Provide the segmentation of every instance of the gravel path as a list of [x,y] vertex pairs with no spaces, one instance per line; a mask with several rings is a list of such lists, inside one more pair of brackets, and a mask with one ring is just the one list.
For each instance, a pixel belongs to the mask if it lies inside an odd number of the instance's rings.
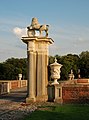
[[43,106],[53,106],[56,104],[54,103],[48,103],[50,102],[43,103],[45,102],[40,103],[36,102],[38,103],[35,103],[31,104],[33,103],[27,104],[26,105],[25,101],[27,93],[26,87],[24,88],[19,89],[15,90],[12,90],[10,94],[2,95],[0,97],[0,120],[23,120],[24,117],[30,114],[36,110],[37,108],[38,110],[41,109],[43,110],[44,108],[41,107]]
[[26,115],[30,114],[35,110],[37,109],[36,105],[32,104],[27,104],[25,103],[26,93],[26,88],[22,88],[22,89],[15,90],[13,91],[9,94],[4,95],[0,96],[0,120],[22,120]]
[[36,111],[37,107],[33,105],[29,104],[31,105],[28,105],[24,103],[18,103],[20,102],[16,103],[18,102],[4,101],[4,103],[0,105],[0,120],[22,120],[26,115],[31,114],[35,109]]

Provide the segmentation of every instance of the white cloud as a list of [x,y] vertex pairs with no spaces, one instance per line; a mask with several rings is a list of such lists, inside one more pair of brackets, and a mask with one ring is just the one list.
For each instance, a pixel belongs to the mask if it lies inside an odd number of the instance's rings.
[[[66,26],[64,27],[60,26],[56,28],[56,25],[54,30],[53,28],[50,33],[52,38],[53,38],[55,45],[56,46],[51,46],[50,49],[50,53],[54,54],[54,55],[58,53],[60,55],[65,55],[67,53],[72,53],[79,54],[83,51],[89,50],[89,27],[72,25],[73,26]],[[58,47],[59,47],[59,49],[55,48]]]
[[81,42],[86,41],[82,38],[80,37],[77,39]]
[[22,28],[16,27],[13,29],[13,33],[20,38],[24,36],[27,36],[26,29],[27,28]]

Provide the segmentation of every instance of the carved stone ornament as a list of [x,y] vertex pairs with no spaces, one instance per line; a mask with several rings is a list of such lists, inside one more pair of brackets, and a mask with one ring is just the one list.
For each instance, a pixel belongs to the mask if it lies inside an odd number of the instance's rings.
[[57,59],[55,57],[55,62],[52,64],[50,64],[51,72],[51,78],[55,80],[54,81],[52,84],[59,84],[57,81],[57,79],[60,79],[60,71],[61,73],[60,68],[63,66],[61,64],[57,63]]
[[[27,33],[28,37],[35,37],[36,35],[36,31],[39,31],[39,35],[37,36],[49,37],[48,36],[48,29],[49,25],[41,25],[38,23],[38,19],[36,18],[32,18],[31,25],[27,27]],[[42,34],[44,30],[46,34],[47,35],[43,36]]]

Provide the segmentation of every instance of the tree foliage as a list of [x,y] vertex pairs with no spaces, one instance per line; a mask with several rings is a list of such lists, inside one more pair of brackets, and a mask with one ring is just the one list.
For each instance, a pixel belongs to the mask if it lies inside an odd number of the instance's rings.
[[1,63],[0,64],[0,79],[3,80],[1,79],[8,80],[18,79],[18,74],[23,74],[23,79],[26,79],[27,77],[27,64],[26,66],[27,61],[26,58],[21,59],[15,58],[10,58],[12,59],[7,59],[5,62]]
[[[68,54],[64,56],[54,55],[56,56],[53,56],[57,58],[57,62],[63,65],[63,67],[61,69],[61,78],[59,79],[64,80],[68,79],[69,74],[72,68],[75,78],[78,78],[78,71],[80,68],[80,72],[81,78],[89,78],[89,51],[85,51],[83,52],[79,55],[73,54],[75,55],[69,54]],[[51,60],[52,62],[52,59],[54,59],[51,55]],[[50,60],[50,58],[48,59]],[[52,63],[50,62],[48,62],[50,63]]]
[[[63,65],[61,69],[61,78],[59,79],[63,80],[67,80],[71,70],[72,68],[75,78],[78,78],[78,69],[80,69],[80,74],[82,78],[89,78],[89,53],[88,51],[84,51],[86,52],[83,52],[79,55],[73,54],[69,54],[62,56],[57,55],[53,56],[49,56],[49,65],[53,63],[56,56],[57,60],[58,63]],[[18,74],[22,73],[23,75],[23,79],[27,79],[27,59],[25,58],[17,59],[19,58],[9,58],[11,59],[7,59],[5,62],[1,63],[0,64],[0,80],[9,80],[18,79]],[[48,65],[48,71],[49,73],[48,72],[49,77],[48,75],[49,79],[50,79],[50,68]]]
[[77,73],[79,61],[79,56],[77,55],[67,54],[69,55],[61,56],[57,56],[59,55],[53,56],[57,58],[57,62],[63,65],[61,69],[61,78],[59,79],[63,80],[67,80],[70,72],[71,70],[72,69],[75,75],[75,77],[77,77]]
[[86,52],[82,52],[79,56],[80,56],[79,67],[81,72],[81,76],[82,78],[86,77],[84,78],[89,78],[89,52],[88,51],[84,51]]

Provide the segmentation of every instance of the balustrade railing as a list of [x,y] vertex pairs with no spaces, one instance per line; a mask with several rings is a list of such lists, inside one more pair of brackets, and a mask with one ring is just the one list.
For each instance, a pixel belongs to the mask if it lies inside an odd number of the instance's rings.
[[3,94],[9,93],[10,91],[10,90],[19,88],[24,87],[28,86],[27,85],[27,80],[8,80],[10,81],[6,80],[0,80],[0,95]]

